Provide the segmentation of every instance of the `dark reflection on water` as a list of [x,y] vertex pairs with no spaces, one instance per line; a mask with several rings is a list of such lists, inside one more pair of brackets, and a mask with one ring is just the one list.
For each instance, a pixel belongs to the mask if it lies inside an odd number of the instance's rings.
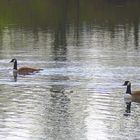
[[[71,119],[70,108],[70,99],[65,94],[61,92],[57,92],[57,94],[51,94],[50,107],[47,113],[49,114],[48,118],[50,119],[50,123],[52,128],[51,133],[49,135],[55,139],[73,139],[74,135],[72,133],[71,127],[72,129],[71,123],[72,117]],[[63,134],[65,135],[62,135]]]
[[[54,42],[53,47],[57,47],[56,42],[62,47],[60,43],[67,45],[67,39],[66,35],[70,30],[70,25],[74,26],[74,34],[77,44],[81,43],[78,37],[82,35],[81,31],[83,30],[83,26],[86,25],[86,30],[89,30],[90,34],[90,28],[97,28],[102,30],[106,32],[107,30],[112,35],[120,31],[120,26],[124,31],[125,37],[129,37],[131,30],[133,30],[135,41],[135,46],[138,47],[139,45],[139,22],[140,12],[139,5],[140,7],[140,2],[136,0],[132,1],[128,0],[111,1],[113,0],[106,1],[102,0],[98,1],[87,0],[89,1],[70,0],[66,1],[62,0],[58,2],[55,0],[42,0],[39,2],[36,0],[24,1],[20,1],[14,0],[16,1],[2,1],[0,8],[0,30],[1,28],[0,34],[3,34],[3,28],[7,27],[12,29],[13,27],[18,28],[22,31],[23,30],[31,30],[34,36],[34,39],[38,40],[38,32],[41,30],[45,32],[51,32],[54,38]],[[128,40],[130,38],[125,38]],[[62,48],[65,49],[65,47]]]
[[139,45],[139,22],[138,21],[134,21],[133,25],[134,23],[134,42],[135,44],[134,45],[136,46],[136,50]]
[[65,61],[67,56],[66,57],[67,53],[67,45],[66,34],[66,30],[65,23],[63,23],[59,25],[58,26],[54,31],[54,43],[52,49],[52,53],[54,58],[52,59],[55,61]]

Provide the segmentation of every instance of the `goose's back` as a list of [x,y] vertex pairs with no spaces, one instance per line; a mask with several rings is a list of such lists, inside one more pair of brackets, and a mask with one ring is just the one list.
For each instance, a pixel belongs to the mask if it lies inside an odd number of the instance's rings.
[[135,102],[140,102],[140,91],[133,91],[132,94],[132,100]]
[[32,68],[28,67],[22,67],[18,69],[18,74],[22,75],[26,75],[33,74],[35,72],[39,72],[41,69]]
[[137,91],[133,91],[132,94],[132,95],[136,96],[140,96],[140,91],[138,89]]

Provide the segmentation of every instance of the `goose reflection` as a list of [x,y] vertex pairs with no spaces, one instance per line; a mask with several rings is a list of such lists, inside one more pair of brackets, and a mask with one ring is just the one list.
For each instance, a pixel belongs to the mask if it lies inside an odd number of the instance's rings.
[[131,102],[126,102],[126,109],[124,115],[125,116],[129,116],[131,112]]
[[129,101],[130,102],[125,101],[126,107],[124,115],[127,116],[129,116],[131,112],[131,108],[133,103],[140,103],[140,100],[138,98],[137,100],[133,100]]

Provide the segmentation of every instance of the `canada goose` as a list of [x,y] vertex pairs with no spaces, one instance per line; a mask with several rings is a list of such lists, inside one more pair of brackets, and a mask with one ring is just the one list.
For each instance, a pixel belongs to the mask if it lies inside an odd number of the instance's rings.
[[124,96],[124,100],[127,102],[139,102],[140,104],[140,90],[135,91],[131,91],[131,82],[129,81],[125,81],[123,85],[123,86],[127,86],[126,93]]
[[13,58],[15,59],[13,59],[9,62],[13,62],[14,63],[13,70],[13,74],[15,81],[17,78],[17,74],[22,75],[28,75],[32,74],[36,72],[38,72],[43,69],[39,69],[27,67],[22,67],[18,69],[17,68],[17,59]]

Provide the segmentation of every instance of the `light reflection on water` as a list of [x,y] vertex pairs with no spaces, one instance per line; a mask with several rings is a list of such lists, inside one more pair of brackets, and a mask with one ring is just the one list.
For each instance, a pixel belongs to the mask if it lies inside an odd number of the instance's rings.
[[[123,99],[123,93],[125,93],[125,89],[121,86],[125,80],[131,80],[134,84],[133,88],[139,87],[140,66],[139,59],[139,51],[132,47],[125,48],[125,41],[120,37],[120,33],[118,32],[113,40],[111,40],[108,34],[102,33],[100,31],[93,30],[94,34],[89,34],[84,30],[80,46],[74,46],[71,40],[73,40],[73,33],[69,34],[67,46],[62,46],[65,48],[61,48],[61,44],[58,48],[51,42],[55,41],[47,33],[39,31],[39,39],[36,46],[40,46],[34,49],[34,38],[31,33],[29,38],[21,41],[21,38],[17,38],[17,34],[21,35],[22,32],[16,31],[16,36],[14,33],[9,35],[9,29],[6,29],[3,35],[3,47],[1,48],[0,73],[0,139],[13,140],[27,140],[32,139],[39,140],[43,139],[54,140],[81,140],[104,139],[108,140],[115,139],[139,139],[139,104],[132,104],[132,114],[128,117],[124,116],[125,106]],[[43,71],[34,75],[24,76],[19,76],[17,83],[14,82],[11,74],[12,66],[9,62],[12,57],[16,57],[19,61],[19,67],[24,65],[43,68]],[[16,47],[10,48],[9,45],[13,46],[12,42],[9,41],[11,36],[16,43],[17,41]],[[49,42],[46,43],[46,38],[49,38]],[[27,34],[23,32],[25,37]],[[19,47],[21,43],[23,47]],[[49,36],[45,38],[44,36]]]

